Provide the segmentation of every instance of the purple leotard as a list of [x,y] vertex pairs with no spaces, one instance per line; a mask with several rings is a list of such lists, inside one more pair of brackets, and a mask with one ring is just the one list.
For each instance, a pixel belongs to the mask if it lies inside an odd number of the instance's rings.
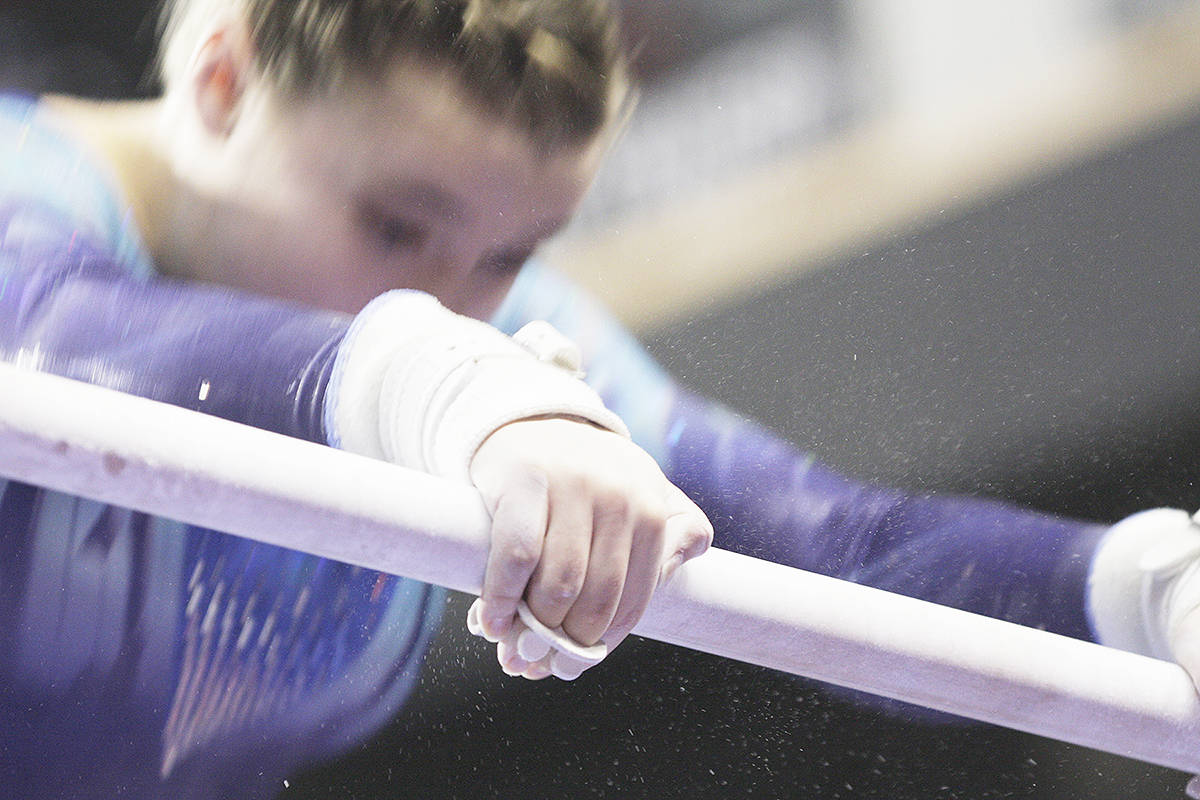
[[[0,710],[0,780],[29,797],[69,796],[81,781],[103,797],[270,797],[290,770],[340,752],[381,726],[403,704],[439,615],[443,593],[430,587],[11,482],[0,481]],[[700,503],[716,524],[720,547],[1087,639],[1083,584],[1103,527],[1036,514],[986,500],[911,495],[850,482],[756,425],[677,387],[603,310],[558,275],[531,263],[494,322],[510,332],[531,319],[548,319],[583,346],[589,378],[671,477]],[[178,283],[157,276],[111,182],[71,139],[47,124],[30,100],[0,98],[0,358],[323,443],[326,389],[349,318],[223,289]]]
[[636,441],[656,457],[670,479],[686,491],[713,519],[718,547],[1086,640],[1093,637],[1085,609],[1085,589],[1092,556],[1107,527],[1024,510],[1001,502],[961,496],[915,495],[853,481],[821,465],[814,457],[715,403],[680,389],[602,307],[561,277],[532,265],[525,270],[496,321],[502,329],[512,329],[526,319],[548,319],[587,352],[589,380],[630,427]]
[[[0,744],[0,783],[20,797],[109,797],[272,797],[290,771],[341,752],[387,723],[412,687],[445,598],[440,589],[13,482],[0,481]],[[349,318],[219,289],[158,279],[108,180],[71,139],[46,124],[30,101],[0,98],[0,359],[218,415],[296,437],[323,442],[324,391]]]

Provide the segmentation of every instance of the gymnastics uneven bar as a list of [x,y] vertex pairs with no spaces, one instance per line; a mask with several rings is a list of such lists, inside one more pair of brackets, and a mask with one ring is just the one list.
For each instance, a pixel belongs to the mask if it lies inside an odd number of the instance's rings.
[[[1185,771],[1200,772],[1200,701],[1186,673],[1176,665],[714,549],[681,569],[671,583],[659,590],[635,634]],[[0,364],[0,474],[15,479],[474,594],[480,589],[488,545],[488,516],[475,490],[410,470],[106,389]]]

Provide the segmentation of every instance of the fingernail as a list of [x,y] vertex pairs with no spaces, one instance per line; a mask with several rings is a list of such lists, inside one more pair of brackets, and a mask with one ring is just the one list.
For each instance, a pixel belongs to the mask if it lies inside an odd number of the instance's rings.
[[479,602],[477,599],[468,610],[466,623],[468,630],[471,634],[480,637],[484,636],[484,631],[479,618]]
[[550,652],[551,645],[532,630],[526,630],[520,634],[517,640],[517,651],[521,657],[532,663],[541,660]]
[[482,637],[489,642],[494,644],[500,641],[501,635],[495,635],[488,626],[484,624],[484,620],[480,616],[480,612],[474,604],[468,612],[467,625],[469,632],[476,636]]
[[585,666],[560,654],[555,654],[550,661],[550,670],[553,675],[558,678],[565,681],[572,681],[578,678],[585,670]]
[[533,664],[524,674],[527,679],[532,680],[543,680],[551,676],[551,671],[544,664]]
[[512,676],[517,676],[523,673],[529,668],[530,664],[516,653],[508,646],[501,644],[497,650],[497,658],[500,665],[506,673]]
[[581,676],[584,670],[582,668],[576,669],[565,669],[557,667],[552,669],[552,674],[561,680],[570,682],[575,680]]
[[514,658],[506,662],[500,662],[501,669],[511,677],[518,677],[522,675],[526,672],[530,665],[519,658]]
[[489,614],[484,615],[484,629],[491,640],[494,641],[499,640],[509,633],[512,623],[512,617],[508,616]]

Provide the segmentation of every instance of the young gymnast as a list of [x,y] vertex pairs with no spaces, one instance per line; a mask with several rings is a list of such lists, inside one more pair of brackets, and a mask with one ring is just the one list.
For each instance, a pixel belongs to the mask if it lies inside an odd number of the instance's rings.
[[[809,455],[675,385],[600,307],[529,256],[572,215],[625,108],[625,73],[614,22],[603,0],[179,0],[168,10],[162,61],[165,94],[149,102],[102,104],[61,97],[0,99],[0,358],[474,483],[493,512],[492,546],[481,600],[472,608],[471,629],[493,641],[509,675],[576,677],[591,661],[572,656],[577,646],[615,647],[636,623],[657,584],[713,540],[722,547],[1040,628],[1179,660],[1195,674],[1200,541],[1186,512],[1158,509],[1109,527],[1028,512],[988,500],[915,495],[859,484],[824,468]],[[444,597],[438,589],[11,482],[0,485],[0,771],[25,796],[269,797],[289,772],[360,742],[396,713],[413,683]],[[520,622],[520,605],[558,634],[543,639]]]

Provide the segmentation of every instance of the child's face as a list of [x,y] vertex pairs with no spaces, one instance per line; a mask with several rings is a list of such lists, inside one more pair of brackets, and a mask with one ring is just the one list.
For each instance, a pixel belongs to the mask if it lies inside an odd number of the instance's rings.
[[227,143],[224,164],[236,212],[226,237],[218,281],[352,314],[385,290],[410,287],[432,293],[454,311],[486,319],[502,301],[521,265],[537,245],[567,222],[594,173],[599,145],[550,156],[539,155],[524,134],[465,106],[451,80],[424,68],[398,68],[391,81],[277,110],[249,107],[237,120]]

